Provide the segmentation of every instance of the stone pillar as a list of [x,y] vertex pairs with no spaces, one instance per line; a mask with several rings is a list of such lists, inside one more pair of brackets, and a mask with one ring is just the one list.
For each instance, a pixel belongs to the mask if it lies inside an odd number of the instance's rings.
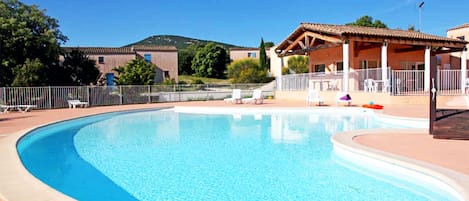
[[424,91],[427,92],[429,91],[430,87],[430,65],[431,47],[429,46],[428,45],[425,49],[425,53],[424,60],[425,64],[424,65],[425,69],[424,70]]
[[381,59],[382,77],[382,90],[383,92],[387,92],[388,78],[388,70],[387,49],[387,42],[384,42],[381,49]]
[[462,52],[461,53],[461,90],[462,94],[465,94],[465,91],[467,83],[466,81],[467,77],[467,48],[464,48]]
[[279,61],[280,61],[279,69],[277,69],[277,73],[278,73],[276,78],[277,82],[277,90],[282,91],[282,86],[283,82],[282,78],[283,74],[282,76],[282,72],[284,65],[284,57],[282,56]]
[[350,68],[349,61],[349,43],[348,39],[344,41],[343,46],[343,87],[342,91],[344,92],[348,92],[349,90],[349,66]]

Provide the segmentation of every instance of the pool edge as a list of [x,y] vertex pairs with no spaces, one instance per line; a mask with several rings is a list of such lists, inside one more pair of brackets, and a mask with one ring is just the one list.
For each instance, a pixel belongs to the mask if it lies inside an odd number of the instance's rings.
[[[11,186],[12,183],[6,184],[1,184],[4,182],[0,182],[0,189],[3,189],[0,193],[0,200],[5,199],[9,197],[9,200],[16,200],[20,201],[25,200],[75,200],[48,186],[29,173],[22,164],[19,158],[16,146],[17,142],[25,135],[32,130],[51,124],[84,117],[91,115],[83,115],[83,116],[65,119],[59,121],[55,121],[40,125],[34,127],[19,131],[0,139],[0,158],[5,159],[4,155],[10,155],[6,157],[13,157],[10,161],[19,166],[15,166],[12,170],[20,173],[16,175],[10,173],[14,171],[4,171],[6,167],[0,167],[0,181],[7,177],[17,181],[15,186]],[[390,159],[403,158],[402,156],[390,154],[386,152],[380,151],[383,153],[374,153],[379,151],[367,147],[354,142],[349,135],[350,140],[357,146],[361,146],[362,152],[371,154],[382,155],[387,155],[392,158]],[[5,196],[5,189],[7,189],[9,193],[13,189],[12,187],[18,188],[16,197],[10,196]],[[357,136],[363,133],[364,130],[356,131],[344,132],[347,133],[353,133],[353,136]],[[25,193],[26,190],[31,191],[39,191],[39,194],[30,195]],[[469,200],[469,192],[465,192],[463,196],[464,200]],[[411,159],[418,166],[423,162]],[[130,110],[121,110],[124,111],[137,111],[143,109],[132,109]],[[28,182],[23,185],[19,184],[20,181]],[[439,167],[429,163],[425,163],[432,166]],[[344,134],[344,133],[333,135],[335,136]],[[109,112],[98,113],[100,114],[109,113]],[[174,107],[165,107],[169,109]],[[334,146],[337,144],[333,141]],[[162,110],[166,108],[158,108]],[[284,109],[291,109],[289,108],[281,108]],[[348,147],[348,145],[344,145],[343,146]],[[450,183],[455,181],[450,181]],[[465,177],[469,176],[464,175]],[[94,115],[98,114],[91,114]],[[30,181],[23,181],[28,180]]]
[[7,136],[0,139],[0,159],[2,159],[3,164],[0,168],[0,190],[0,201],[28,201],[32,200],[41,201],[74,201],[77,200],[51,187],[40,180],[30,173],[23,164],[18,153],[17,145],[21,139],[29,133],[35,130],[49,125],[81,118],[85,118],[91,116],[115,113],[135,112],[157,110],[161,110],[173,108],[174,107],[156,107],[154,108],[150,108],[130,109],[89,114],[76,117],[68,118],[50,122],[32,127],[8,134]]
[[[465,174],[426,162],[387,152],[369,147],[358,143],[353,140],[354,137],[362,135],[383,135],[396,133],[388,129],[368,129],[366,130],[357,130],[338,133],[330,137],[333,144],[334,150],[337,149],[359,157],[364,157],[368,160],[370,160],[388,164],[392,168],[396,166],[402,168],[428,176],[440,181],[456,192],[458,197],[464,201],[469,201],[469,176]],[[419,135],[427,131],[426,129],[403,129],[398,132],[408,134],[414,134]]]
[[23,165],[18,154],[17,148],[16,146],[18,141],[29,132],[37,128],[47,125],[36,126],[38,127],[31,128],[16,132],[0,140],[0,157],[4,161],[4,165],[0,169],[0,187],[2,189],[1,196],[3,196],[5,200],[25,201],[30,200],[47,200],[62,201],[76,200],[58,191],[44,183],[32,175]]

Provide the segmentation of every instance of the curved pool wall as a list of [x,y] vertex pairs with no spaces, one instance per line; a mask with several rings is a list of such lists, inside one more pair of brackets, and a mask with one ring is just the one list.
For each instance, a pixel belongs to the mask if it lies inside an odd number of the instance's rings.
[[[441,194],[449,194],[457,200],[469,200],[469,176],[465,175],[461,173],[428,163],[389,153],[364,146],[353,141],[354,136],[375,134],[384,135],[394,133],[384,129],[367,129],[369,130],[349,131],[335,134],[331,139],[335,156],[340,159],[340,164],[359,172],[386,180],[391,183],[396,183],[388,178],[389,175],[399,175],[403,180],[411,182],[414,181],[419,181],[418,185],[425,186],[434,186],[433,189]],[[414,135],[420,135],[426,132],[426,129],[406,129],[400,133]]]
[[[107,194],[99,190],[102,183],[113,183],[104,175],[87,162],[82,159],[77,153],[73,144],[66,144],[63,146],[51,147],[47,149],[38,149],[44,154],[53,153],[57,155],[56,157],[38,159],[25,153],[24,147],[33,146],[27,142],[46,140],[50,140],[44,143],[58,143],[64,141],[72,141],[73,135],[81,126],[105,120],[113,117],[115,113],[112,114],[104,114],[91,117],[77,119],[53,124],[49,126],[36,129],[24,136],[18,144],[18,151],[25,155],[22,160],[26,167],[30,163],[48,164],[66,161],[59,166],[54,171],[50,171],[52,175],[46,175],[50,178],[54,178],[54,173],[65,171],[79,170],[85,174],[82,175],[93,175],[93,182],[86,183],[86,188],[96,196],[100,196],[98,200],[113,200],[117,198],[128,200],[136,200],[135,198],[117,185],[108,186],[111,191]],[[194,113],[227,114],[263,114],[279,112],[287,112],[293,110],[291,109],[257,109],[223,108],[180,107],[175,107],[174,110],[178,112]],[[47,183],[53,187],[56,185],[63,185],[68,182],[75,183],[78,181],[81,183],[89,181],[89,177],[83,177],[79,175],[72,175],[68,178],[61,178],[60,183],[55,183],[54,179]],[[78,187],[71,184],[69,189],[61,190],[65,193],[75,197],[80,197],[79,192],[72,190]],[[370,111],[359,109],[347,109],[346,112],[365,112],[369,113]],[[28,169],[35,175],[35,171],[43,171],[47,166],[40,166],[34,170]],[[80,167],[72,167],[66,165],[76,161],[82,164]],[[314,111],[310,109],[292,109],[298,112],[302,111],[307,112]],[[73,153],[72,157],[63,155],[65,153]],[[398,124],[402,123],[396,119],[394,123]],[[47,129],[48,133],[42,133],[43,129]],[[131,112],[120,112],[122,114]],[[409,118],[404,121],[408,123]],[[68,127],[71,123],[74,126]]]
[[[73,143],[73,138],[77,131],[83,126],[108,119],[120,114],[127,114],[148,111],[153,111],[156,109],[143,109],[141,110],[114,112],[83,117],[59,122],[40,127],[29,132],[18,140],[17,147],[21,161],[31,174],[55,189],[60,187],[60,191],[68,195],[76,198],[85,197],[91,193],[96,200],[138,200],[116,185],[104,175],[77,154],[75,147]],[[42,147],[43,143],[52,144],[56,144],[59,146],[54,146]],[[102,191],[102,183],[106,184],[106,193]],[[67,172],[81,172],[84,174],[67,174]],[[51,157],[45,157],[37,158],[36,155],[47,155]],[[29,152],[25,149],[35,150],[35,152]],[[76,192],[77,188],[84,189]],[[89,179],[92,174],[92,180]],[[75,165],[68,165],[73,163]]]

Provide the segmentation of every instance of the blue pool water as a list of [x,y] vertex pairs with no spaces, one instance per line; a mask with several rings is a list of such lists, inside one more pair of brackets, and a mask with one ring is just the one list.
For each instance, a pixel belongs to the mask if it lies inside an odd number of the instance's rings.
[[376,120],[373,115],[355,110],[350,112],[333,110],[282,112],[274,112],[259,114],[210,114],[206,115],[176,112],[172,110],[161,110],[99,115],[60,123],[38,129],[23,137],[18,145],[19,154],[24,165],[31,173],[47,184],[64,193],[79,200],[413,200],[455,200],[450,197],[433,189],[425,189],[422,184],[408,182],[400,179],[360,170],[359,166],[364,164],[349,164],[333,154],[330,138],[332,134],[346,130],[373,128],[403,127],[398,125],[386,124]]

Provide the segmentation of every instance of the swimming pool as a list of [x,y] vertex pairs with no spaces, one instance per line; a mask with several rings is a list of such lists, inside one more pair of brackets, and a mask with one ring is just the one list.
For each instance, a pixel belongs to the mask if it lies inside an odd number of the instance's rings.
[[354,165],[342,160],[332,152],[331,135],[340,131],[371,128],[403,127],[399,125],[385,124],[385,120],[377,118],[372,114],[358,109],[342,109],[300,110],[272,109],[266,110],[252,109],[246,110],[218,108],[210,110],[198,108],[176,108],[176,109],[105,114],[68,121],[37,129],[22,138],[18,145],[18,151],[25,167],[34,175],[45,183],[66,194],[80,200],[455,200],[446,194],[419,184],[377,173],[370,174],[360,170],[359,165]]

